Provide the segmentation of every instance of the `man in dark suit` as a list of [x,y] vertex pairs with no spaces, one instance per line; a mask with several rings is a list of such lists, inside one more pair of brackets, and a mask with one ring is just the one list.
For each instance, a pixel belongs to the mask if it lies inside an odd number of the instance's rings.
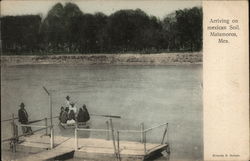
[[[20,106],[20,108],[18,112],[19,120],[20,123],[23,124],[29,124],[28,118],[28,114],[24,107],[25,107],[24,103],[21,103]],[[23,127],[22,125],[22,128],[23,134],[32,134],[32,130],[31,127],[25,127],[27,126]]]

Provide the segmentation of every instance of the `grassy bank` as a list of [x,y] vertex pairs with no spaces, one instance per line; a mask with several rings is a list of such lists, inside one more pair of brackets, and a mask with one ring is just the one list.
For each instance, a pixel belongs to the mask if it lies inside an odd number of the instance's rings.
[[202,52],[194,52],[192,53],[172,53],[150,54],[86,54],[82,55],[78,54],[64,55],[66,54],[54,55],[46,55],[42,56],[34,55],[26,55],[18,56],[20,55],[5,56],[1,56],[1,65],[14,65],[37,64],[65,64],[88,65],[100,64],[121,65],[167,65],[190,64],[202,64]]

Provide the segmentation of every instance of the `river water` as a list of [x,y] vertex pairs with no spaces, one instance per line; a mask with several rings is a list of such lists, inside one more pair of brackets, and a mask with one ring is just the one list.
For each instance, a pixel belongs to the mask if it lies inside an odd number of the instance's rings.
[[[122,119],[113,119],[115,129],[124,129],[139,130],[139,125],[143,122],[146,129],[167,122],[169,123],[167,139],[171,150],[170,160],[203,160],[203,119],[202,115],[203,111],[202,102],[202,65],[157,66],[130,66],[94,65],[90,66],[50,65],[24,65],[20,66],[1,67],[1,120],[10,118],[13,112],[16,117],[21,102],[25,103],[30,120],[34,120],[50,116],[48,96],[42,88],[44,85],[52,94],[53,116],[59,115],[60,107],[65,103],[65,97],[69,95],[79,108],[82,104],[86,104],[90,114],[100,114],[119,115]],[[156,143],[160,142],[164,127],[155,130],[147,134],[147,138],[149,142]],[[105,122],[108,118],[91,116],[91,128],[106,128]],[[7,138],[11,132],[9,123],[1,123],[2,138]],[[74,136],[73,130],[63,130],[56,125],[55,135]],[[139,140],[141,135],[129,134],[121,134],[121,140]],[[86,137],[105,138],[105,133],[92,133],[85,133],[79,136]],[[54,124],[58,125],[58,120],[54,119]]]

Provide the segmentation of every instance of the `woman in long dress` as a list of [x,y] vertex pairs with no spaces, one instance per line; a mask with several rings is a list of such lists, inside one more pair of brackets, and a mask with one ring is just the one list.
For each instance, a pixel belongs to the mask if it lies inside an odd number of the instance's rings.
[[90,117],[87,109],[85,103],[82,107],[82,108],[79,109],[79,112],[77,116],[77,121],[80,122],[86,122],[90,120]]

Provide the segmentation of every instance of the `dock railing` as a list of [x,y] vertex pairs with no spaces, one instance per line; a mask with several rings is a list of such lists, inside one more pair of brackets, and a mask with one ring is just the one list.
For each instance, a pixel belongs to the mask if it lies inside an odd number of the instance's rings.
[[[142,130],[138,131],[140,130],[117,130],[117,140],[118,148],[116,149],[120,149],[119,147],[120,143],[120,139],[119,137],[120,133],[139,133],[141,136],[141,140],[140,140],[141,142],[144,146],[144,153],[147,154],[147,152],[159,146],[160,145],[164,144],[164,143],[166,136],[168,128],[168,123],[164,123],[147,129],[144,129],[144,123],[141,123],[140,125],[140,129]],[[150,149],[147,149],[147,133],[158,128],[162,127],[165,126],[164,131],[162,136],[162,140],[161,138],[159,145],[156,146]],[[118,151],[119,153],[119,150]]]
[[[121,160],[120,153],[120,146],[121,142],[120,135],[123,133],[132,133],[140,135],[140,142],[143,144],[144,148],[144,153],[145,155],[151,150],[163,144],[168,133],[168,123],[164,123],[150,128],[145,129],[144,123],[140,123],[140,129],[138,130],[118,130],[114,128],[113,123],[111,118],[105,122],[107,127],[106,129],[92,129],[80,128],[76,125],[75,132],[75,150],[79,150],[78,139],[78,131],[85,131],[102,132],[106,132],[106,139],[110,141],[110,134],[111,134],[113,145],[115,157],[116,157],[118,161]],[[54,130],[53,125],[48,125],[48,119],[46,118],[38,120],[32,121],[28,124],[17,124],[16,125],[15,120],[19,118],[14,117],[14,114],[12,114],[12,119],[4,120],[0,121],[2,122],[11,121],[12,129],[12,137],[7,139],[1,140],[2,143],[10,140],[13,145],[12,148],[14,153],[16,150],[16,145],[18,141],[18,137],[19,138],[28,134],[26,134],[18,135],[18,127],[27,127],[40,128],[31,132],[34,133],[40,131],[45,130],[45,135],[48,135],[48,129],[50,129],[50,148],[53,149],[54,147]],[[147,133],[163,126],[165,126],[162,137],[158,145],[157,146],[150,149],[147,148]],[[44,125],[32,125],[32,123],[39,122],[41,122],[44,121]],[[59,117],[57,115],[56,117],[51,117],[53,118],[51,119]]]
[[106,140],[109,140],[110,138],[110,133],[111,133],[113,144],[114,151],[115,157],[118,157],[117,154],[115,139],[114,129],[112,120],[110,117],[110,119],[106,121],[107,127],[107,129],[90,129],[82,128],[78,128],[78,126],[76,126],[75,131],[75,150],[78,150],[79,149],[78,142],[78,131],[86,131],[91,132],[89,131],[96,132],[106,132]]
[[[160,145],[164,144],[165,139],[167,134],[168,127],[168,123],[164,123],[159,125],[143,130],[145,131],[143,131],[144,135],[143,133],[144,139],[143,137],[144,141],[144,148],[145,154],[149,151],[159,146]],[[165,127],[163,133],[162,138],[157,146],[150,149],[147,149],[146,145],[147,141],[147,133],[158,128],[159,128],[161,127]]]
[[[32,133],[34,134],[35,133],[40,131],[45,130],[45,135],[49,135],[48,133],[48,129],[50,129],[50,148],[53,149],[54,147],[54,129],[52,125],[48,125],[48,119],[46,118],[41,119],[33,121],[31,121],[27,124],[21,124],[15,123],[15,120],[19,118],[18,117],[14,117],[14,114],[12,114],[12,118],[10,119],[2,120],[1,123],[4,122],[11,121],[12,133],[12,137],[10,138],[5,139],[1,140],[1,143],[8,142],[10,141],[11,145],[10,143],[13,152],[16,152],[16,144],[17,144],[20,137],[26,136]],[[18,127],[24,128],[22,127],[27,127],[40,128],[38,129],[31,131],[31,133],[24,133],[20,135],[18,135]],[[44,121],[44,125],[32,125],[32,123],[42,122],[43,121]],[[57,118],[57,116],[52,118]]]
[[[78,140],[78,131],[87,131],[102,132],[106,132],[107,136],[107,140],[109,140],[109,136],[110,132],[112,137],[114,152],[115,156],[117,159],[119,161],[121,160],[120,149],[121,143],[120,138],[120,134],[123,133],[138,133],[136,134],[140,135],[140,142],[143,144],[144,148],[144,153],[145,155],[151,150],[165,143],[165,141],[164,143],[167,133],[168,127],[168,123],[164,123],[147,129],[144,129],[144,123],[141,123],[140,126],[140,130],[118,130],[114,129],[112,121],[112,119],[108,120],[110,121],[106,121],[107,127],[107,129],[92,129],[80,128],[76,127],[75,130],[75,150],[77,150],[79,149]],[[158,145],[154,147],[151,147],[151,149],[147,149],[147,133],[161,127],[164,127],[165,125],[164,131],[162,135],[162,137]],[[115,135],[116,133],[116,137],[115,139]]]
[[[49,125],[49,126],[36,125],[24,124],[17,124],[17,126],[22,127],[27,127],[40,128],[36,130],[33,130],[32,133],[33,133],[44,130],[50,129],[50,148],[53,149],[54,147],[54,130],[53,126]],[[21,135],[15,137],[17,138],[22,136],[26,136],[28,134],[23,134]]]

